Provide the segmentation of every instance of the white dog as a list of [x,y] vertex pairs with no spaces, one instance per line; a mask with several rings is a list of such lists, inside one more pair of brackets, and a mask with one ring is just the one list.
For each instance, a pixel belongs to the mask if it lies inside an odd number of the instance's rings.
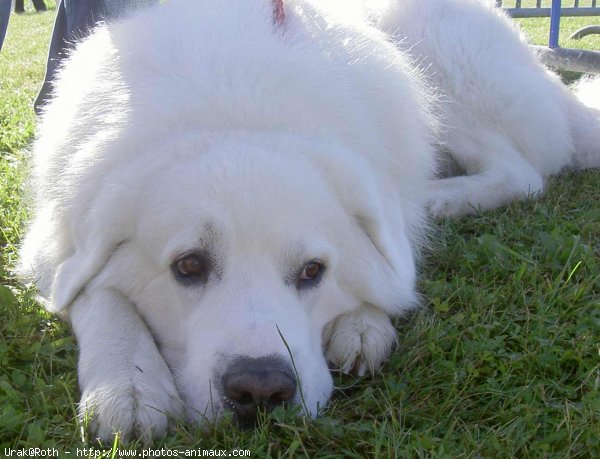
[[544,178],[558,173],[566,167],[580,169],[600,166],[600,81],[586,85],[585,103],[596,106],[596,110],[587,108],[561,83],[558,77],[545,69],[528,47],[525,39],[508,17],[498,11],[493,1],[461,0],[398,0],[389,2],[388,8],[379,19],[379,26],[391,34],[392,40],[416,58],[425,70],[428,84],[439,92],[438,113],[444,126],[439,141],[442,152],[449,156],[452,177],[434,182],[430,209],[434,215],[461,215],[494,208],[519,198],[537,194],[543,190]]
[[[54,98],[43,117],[34,154],[35,218],[22,248],[22,269],[35,279],[50,309],[69,317],[80,346],[79,378],[82,391],[81,410],[91,415],[94,434],[106,440],[116,431],[147,438],[164,433],[170,418],[213,419],[229,409],[243,422],[252,422],[258,409],[270,409],[281,404],[302,404],[306,413],[315,416],[329,399],[333,384],[327,365],[361,374],[378,369],[394,345],[395,333],[389,318],[417,305],[415,261],[425,233],[425,214],[429,202],[437,214],[465,213],[473,207],[489,208],[542,187],[542,177],[568,166],[582,167],[600,165],[598,120],[536,62],[509,23],[487,6],[472,0],[319,1],[291,0],[275,15],[272,0],[175,0],[98,29],[76,49],[61,72]],[[468,176],[434,181],[436,142],[442,144]],[[587,117],[596,129],[578,129],[580,120]]]

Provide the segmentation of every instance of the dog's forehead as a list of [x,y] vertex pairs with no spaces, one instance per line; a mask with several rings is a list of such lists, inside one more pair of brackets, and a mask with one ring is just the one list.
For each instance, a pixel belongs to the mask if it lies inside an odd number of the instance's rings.
[[299,157],[285,157],[278,153],[242,146],[236,149],[228,148],[215,149],[181,163],[172,164],[161,171],[159,176],[149,182],[147,193],[141,199],[147,223],[140,226],[153,229],[144,236],[156,241],[177,239],[183,241],[191,241],[210,236],[213,241],[221,242],[234,239],[243,244],[260,241],[269,241],[274,246],[278,244],[285,245],[319,233],[334,231],[347,217],[335,194],[311,163]]
[[245,210],[256,213],[264,209],[267,214],[272,216],[274,210],[294,208],[296,214],[306,211],[313,213],[331,211],[338,207],[335,194],[326,182],[317,167],[299,154],[285,154],[279,151],[272,151],[242,144],[232,145],[220,145],[179,162],[167,164],[149,180],[146,199],[152,199],[154,206],[171,207],[176,211],[193,215],[193,209],[206,209],[216,206],[235,215],[243,214]]

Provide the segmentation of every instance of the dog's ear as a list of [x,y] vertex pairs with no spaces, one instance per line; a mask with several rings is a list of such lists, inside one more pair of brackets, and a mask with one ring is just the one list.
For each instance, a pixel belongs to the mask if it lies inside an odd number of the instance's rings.
[[[359,229],[357,241],[346,270],[347,282],[355,297],[362,302],[377,306],[392,314],[397,314],[415,307],[418,301],[415,291],[416,269],[414,241],[411,241],[399,207],[392,207],[384,213],[380,207],[381,201],[377,202],[376,196],[371,196],[372,202],[370,207],[353,214],[355,222]],[[390,221],[389,212],[398,212],[393,221]]]
[[99,234],[92,230],[76,249],[72,255],[60,264],[55,274],[51,289],[50,309],[58,312],[66,310],[85,289],[88,284],[101,272],[111,257],[125,241],[110,238],[105,234]]
[[392,314],[397,314],[414,307],[418,304],[418,297],[415,292],[416,276],[416,258],[418,251],[418,242],[412,235],[410,223],[418,222],[420,210],[404,203],[392,187],[387,188],[370,173],[372,167],[358,158],[349,159],[342,151],[338,158],[333,154],[318,158],[328,182],[333,186],[338,197],[350,218],[351,229],[348,233],[348,248],[341,263],[341,274],[340,281],[353,296],[362,302],[371,304],[381,308]]
[[39,299],[45,308],[53,312],[64,312],[97,274],[101,272],[113,253],[118,249],[123,240],[110,224],[84,224],[80,220],[68,230],[63,216],[56,218],[57,212],[41,212],[34,221],[21,248],[18,272],[22,278],[36,283],[41,295]]
[[[131,209],[132,205],[122,192],[121,188],[115,187],[110,191],[120,195],[121,199],[106,197],[107,190],[101,191],[84,208],[78,207],[75,211],[71,205],[69,212],[62,212],[50,203],[35,218],[21,249],[20,276],[36,282],[44,299],[44,306],[51,311],[58,312],[65,311],[86,287],[103,269],[113,254],[130,237],[133,219]],[[111,203],[120,202],[120,211],[116,212]]]
[[[72,250],[71,255],[62,262],[55,271],[51,289],[51,308],[57,311],[66,310],[86,287],[104,268],[112,256],[131,236],[133,224],[133,201],[127,198],[125,184],[120,188],[115,185],[112,189],[99,194],[96,200],[90,203],[90,211],[85,214],[75,218],[71,228],[70,235]],[[114,208],[113,202],[120,202],[118,213]],[[107,197],[105,193],[114,194]]]

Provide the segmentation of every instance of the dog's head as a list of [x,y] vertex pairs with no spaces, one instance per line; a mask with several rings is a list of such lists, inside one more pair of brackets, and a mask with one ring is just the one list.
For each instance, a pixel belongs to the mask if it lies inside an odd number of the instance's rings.
[[325,405],[333,389],[321,339],[327,323],[365,303],[394,314],[414,304],[415,264],[399,207],[393,208],[397,218],[391,223],[382,210],[385,201],[366,164],[344,150],[292,140],[255,137],[251,139],[227,139],[208,146],[181,138],[161,148],[173,153],[147,156],[157,159],[136,170],[119,171],[126,182],[113,188],[129,191],[117,202],[94,213],[93,233],[83,236],[81,247],[61,266],[54,285],[55,307],[67,306],[85,286],[118,288],[137,308],[158,343],[161,352],[172,371],[191,418],[212,418],[230,408],[242,419],[252,418],[258,407],[272,408],[282,403],[301,404],[313,416]]

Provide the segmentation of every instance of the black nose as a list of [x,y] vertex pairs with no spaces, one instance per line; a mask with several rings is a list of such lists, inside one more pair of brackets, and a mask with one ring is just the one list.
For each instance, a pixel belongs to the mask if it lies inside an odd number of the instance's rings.
[[294,374],[289,365],[279,357],[270,357],[256,358],[240,357],[231,363],[223,375],[223,389],[226,402],[233,410],[242,425],[247,425],[256,421],[257,413],[261,410],[268,412],[281,405],[292,400],[296,392],[296,383]]

